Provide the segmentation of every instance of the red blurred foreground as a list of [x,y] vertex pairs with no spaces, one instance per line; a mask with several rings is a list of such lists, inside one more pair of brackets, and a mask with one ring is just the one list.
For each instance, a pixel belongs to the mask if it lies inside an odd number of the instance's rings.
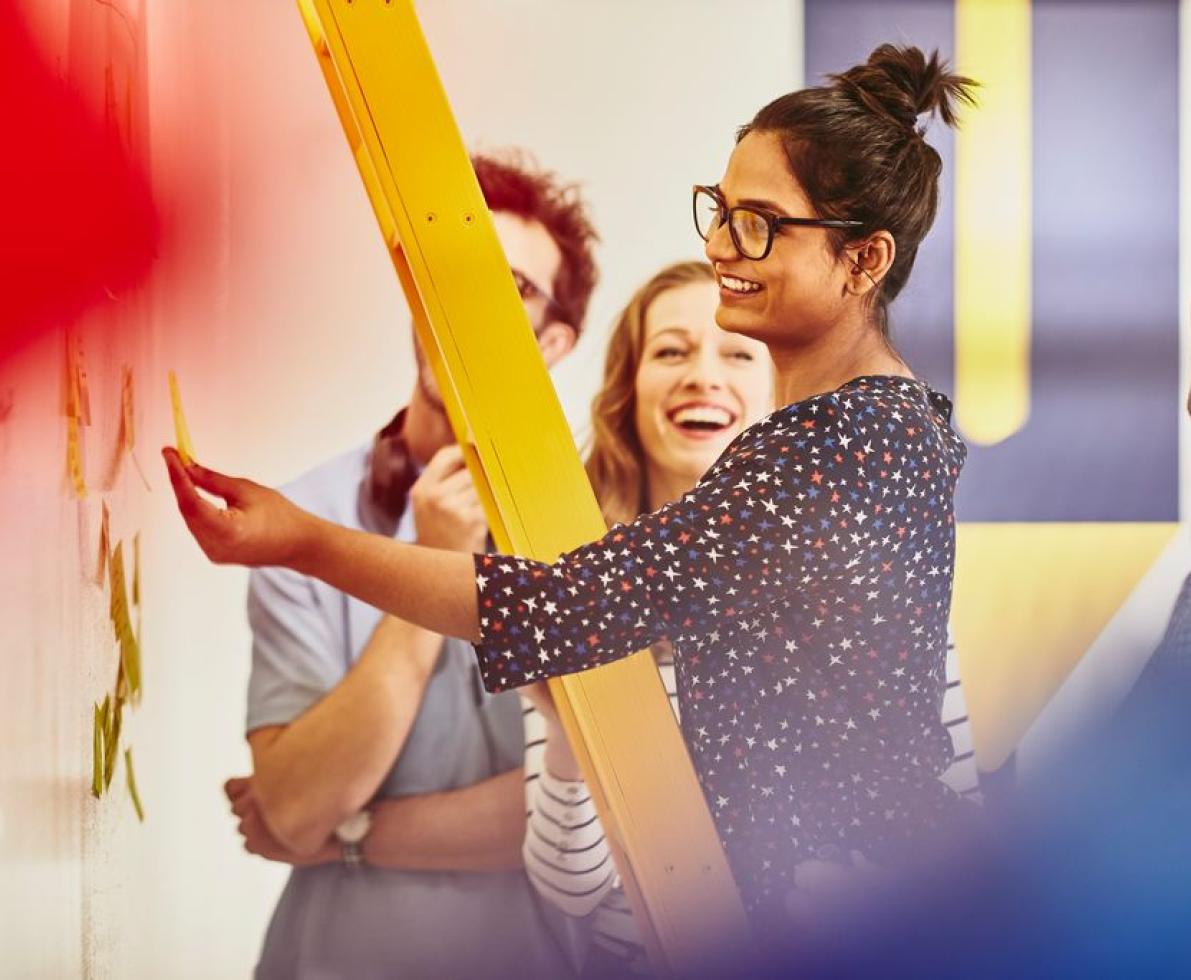
[[42,59],[11,0],[0,0],[0,92],[4,102],[0,123],[0,193],[4,198],[0,225],[0,361],[45,329],[73,320],[90,305],[141,280],[156,254],[160,231],[143,162],[128,159],[115,128],[91,112],[78,92],[71,91]]

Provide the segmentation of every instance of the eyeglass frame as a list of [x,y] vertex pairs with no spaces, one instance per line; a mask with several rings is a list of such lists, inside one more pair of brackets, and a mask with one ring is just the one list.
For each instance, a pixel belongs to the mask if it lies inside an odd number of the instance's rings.
[[569,318],[557,300],[548,292],[527,275],[517,268],[509,266],[519,295],[524,303],[542,297],[546,302],[545,312],[546,316],[543,322],[534,329],[535,334],[539,333],[551,322],[556,321],[569,324]]
[[[728,206],[718,186],[712,185],[694,185],[692,195],[692,215],[698,236],[705,242],[710,241],[710,236],[704,236],[700,228],[697,204],[700,192],[705,192],[719,204],[721,217],[719,227],[727,226],[732,243],[741,256],[752,261],[761,261],[770,255],[778,228],[784,226],[815,227],[833,229],[863,228],[863,222],[849,219],[830,219],[789,217],[778,215],[764,209],[749,205]],[[748,255],[742,247],[732,223],[732,215],[739,210],[762,218],[767,224],[767,244],[759,256]]]

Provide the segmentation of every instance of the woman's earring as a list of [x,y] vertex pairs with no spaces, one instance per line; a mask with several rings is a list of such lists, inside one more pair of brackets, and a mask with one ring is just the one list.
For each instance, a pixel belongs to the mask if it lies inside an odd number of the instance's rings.
[[867,278],[873,287],[878,287],[879,283],[860,263],[860,259],[867,259],[868,255],[868,249],[867,247],[858,253],[857,259],[853,260],[853,265],[855,272]]

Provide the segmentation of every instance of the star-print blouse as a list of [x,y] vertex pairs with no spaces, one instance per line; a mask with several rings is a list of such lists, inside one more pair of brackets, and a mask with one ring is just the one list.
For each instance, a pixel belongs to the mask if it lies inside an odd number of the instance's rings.
[[684,497],[548,564],[495,554],[475,558],[482,641],[476,647],[486,686],[494,691],[608,663],[667,637],[673,644],[684,737],[746,905],[754,912],[784,899],[799,861],[861,852],[880,863],[961,804],[938,778],[951,761],[951,742],[940,720],[954,557],[953,493],[967,449],[949,425],[949,401],[920,382],[888,376],[869,376],[785,407],[741,433],[699,483]]

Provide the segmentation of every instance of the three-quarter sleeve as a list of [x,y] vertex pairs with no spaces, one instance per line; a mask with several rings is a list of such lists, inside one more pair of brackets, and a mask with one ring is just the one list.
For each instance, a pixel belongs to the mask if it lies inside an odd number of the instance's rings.
[[797,411],[773,416],[742,434],[701,481],[683,497],[626,525],[616,525],[599,540],[565,554],[552,564],[509,556],[478,555],[475,564],[481,636],[476,648],[486,687],[495,691],[594,667],[626,656],[660,640],[702,636],[716,630],[735,631],[758,605],[770,604],[784,591],[821,585],[828,577],[830,529],[821,517],[828,494],[819,457],[843,419],[832,395],[801,402]]

